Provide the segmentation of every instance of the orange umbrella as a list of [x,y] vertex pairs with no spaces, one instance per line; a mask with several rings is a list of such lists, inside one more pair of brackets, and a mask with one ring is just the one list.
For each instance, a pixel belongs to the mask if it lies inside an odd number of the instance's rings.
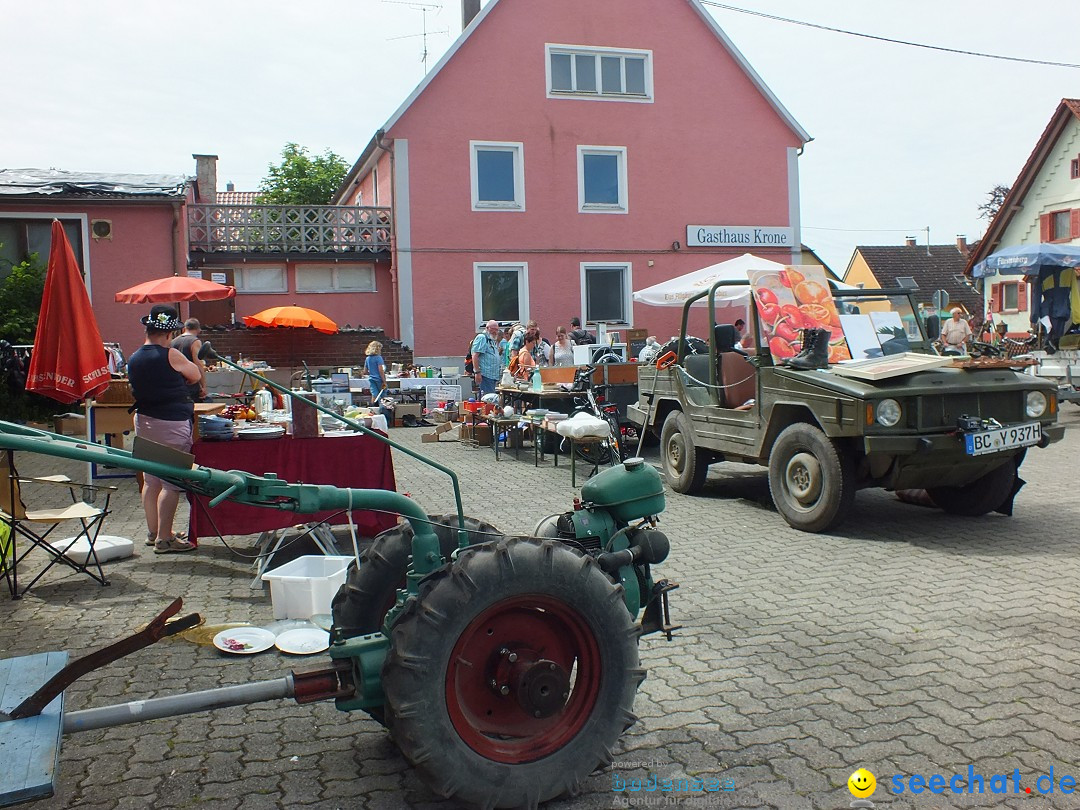
[[61,223],[54,219],[52,225],[50,255],[30,366],[27,375],[26,390],[41,394],[65,403],[72,403],[104,391],[111,379],[103,343],[79,267]]
[[142,283],[115,294],[115,301],[123,303],[171,303],[183,301],[211,301],[235,297],[235,288],[199,278],[183,276],[172,276]]
[[311,327],[323,333],[334,334],[338,332],[338,325],[320,312],[308,308],[292,305],[269,308],[254,315],[242,317],[246,326],[258,326],[273,327],[277,326],[292,327]]

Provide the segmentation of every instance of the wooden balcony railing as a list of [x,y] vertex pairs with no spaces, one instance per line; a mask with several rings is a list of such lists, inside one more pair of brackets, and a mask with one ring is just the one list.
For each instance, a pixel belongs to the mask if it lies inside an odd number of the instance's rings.
[[190,250],[200,252],[288,253],[336,253],[389,251],[392,227],[390,208],[344,206],[218,205],[188,205],[188,237]]

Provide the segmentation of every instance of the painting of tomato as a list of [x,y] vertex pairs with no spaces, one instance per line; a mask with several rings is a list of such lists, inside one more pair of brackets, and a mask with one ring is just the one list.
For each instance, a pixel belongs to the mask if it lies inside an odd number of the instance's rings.
[[774,359],[782,359],[794,357],[797,352],[790,342],[779,337],[774,337],[769,340],[769,350]]

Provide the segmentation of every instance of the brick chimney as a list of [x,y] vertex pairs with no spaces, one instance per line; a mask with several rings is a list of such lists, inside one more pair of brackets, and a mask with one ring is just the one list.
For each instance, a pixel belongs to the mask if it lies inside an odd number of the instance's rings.
[[462,0],[462,30],[468,27],[472,20],[480,11],[481,0]]
[[956,242],[957,249],[962,255],[967,256],[970,251],[970,247],[966,240],[966,235],[957,235]]
[[905,237],[905,247],[916,247],[916,238],[912,236]]
[[199,200],[205,203],[212,204],[216,203],[217,184],[216,165],[218,159],[217,155],[192,154],[196,162],[196,176],[199,193]]

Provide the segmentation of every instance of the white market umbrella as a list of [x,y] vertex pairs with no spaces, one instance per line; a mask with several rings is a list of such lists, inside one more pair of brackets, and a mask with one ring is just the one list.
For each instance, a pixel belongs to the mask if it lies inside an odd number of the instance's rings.
[[[747,281],[751,270],[769,270],[778,271],[784,269],[785,265],[747,253],[741,256],[702,268],[698,270],[664,281],[633,293],[634,302],[657,306],[681,307],[687,299],[707,290],[718,281]],[[716,300],[733,303],[749,297],[749,287],[736,286],[716,289]],[[707,297],[703,297],[693,305],[707,306]]]

